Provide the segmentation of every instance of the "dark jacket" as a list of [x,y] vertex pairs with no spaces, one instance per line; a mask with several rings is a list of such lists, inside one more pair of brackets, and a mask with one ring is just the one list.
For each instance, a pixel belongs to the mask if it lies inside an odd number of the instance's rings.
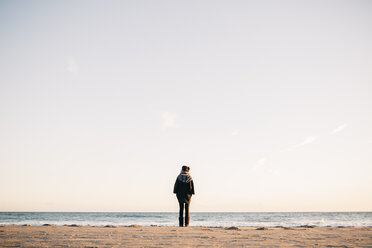
[[190,204],[192,194],[195,194],[194,188],[194,184],[192,178],[189,174],[182,172],[183,173],[179,174],[176,180],[174,187],[173,193],[175,193],[179,202],[182,203]]

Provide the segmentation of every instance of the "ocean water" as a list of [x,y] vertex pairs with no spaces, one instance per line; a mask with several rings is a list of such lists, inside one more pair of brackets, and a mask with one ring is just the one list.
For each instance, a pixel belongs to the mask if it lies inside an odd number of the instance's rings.
[[[190,212],[191,226],[263,226],[267,227],[280,226],[299,226],[304,225],[327,226],[372,226],[372,212],[216,212]],[[15,224],[20,225],[24,224],[39,225],[47,224],[62,225],[69,224],[86,225],[131,225],[133,224],[147,226],[153,225],[170,226],[176,226],[178,223],[178,213],[172,212],[70,212],[0,212],[0,224]]]

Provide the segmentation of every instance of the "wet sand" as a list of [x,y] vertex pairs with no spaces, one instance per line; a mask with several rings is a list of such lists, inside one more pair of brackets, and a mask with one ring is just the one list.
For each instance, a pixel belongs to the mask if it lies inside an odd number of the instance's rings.
[[51,226],[34,226],[0,225],[0,247],[117,247],[292,247],[372,247],[372,227],[313,227],[309,226],[288,228],[284,227],[258,228],[254,227],[233,227],[229,228],[221,227],[187,227],[143,226]]

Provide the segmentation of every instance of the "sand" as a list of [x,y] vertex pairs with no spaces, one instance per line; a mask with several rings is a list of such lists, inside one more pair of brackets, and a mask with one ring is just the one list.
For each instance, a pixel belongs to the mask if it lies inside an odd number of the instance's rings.
[[372,247],[372,227],[298,227],[292,228],[278,227],[266,228],[244,227],[234,227],[230,228],[218,227],[189,227],[137,226],[123,227],[125,226],[63,226],[34,226],[2,225],[0,228],[0,247],[121,247],[292,247]]

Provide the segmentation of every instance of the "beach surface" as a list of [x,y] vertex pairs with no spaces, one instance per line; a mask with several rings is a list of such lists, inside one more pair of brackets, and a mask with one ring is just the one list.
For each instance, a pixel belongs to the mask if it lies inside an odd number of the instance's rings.
[[181,227],[157,226],[78,226],[74,225],[66,226],[42,225],[44,226],[16,225],[0,225],[0,247],[117,247],[292,247],[372,247],[372,227],[315,227],[311,226],[295,227],[271,227],[267,228],[253,227]]

